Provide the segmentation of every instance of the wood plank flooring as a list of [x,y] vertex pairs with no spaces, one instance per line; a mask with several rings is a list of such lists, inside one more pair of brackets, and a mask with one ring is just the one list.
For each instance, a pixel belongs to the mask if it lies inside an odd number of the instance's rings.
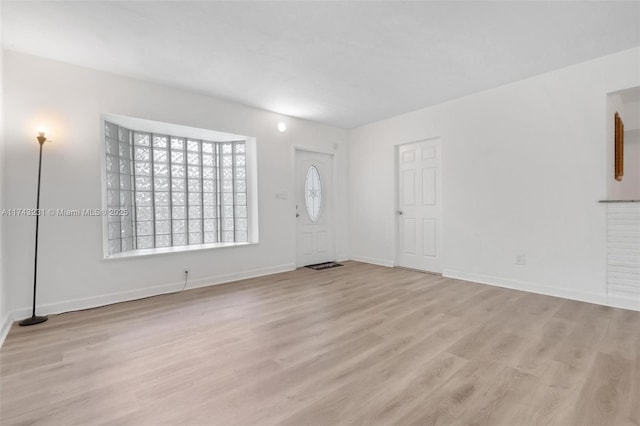
[[5,425],[59,425],[82,424],[136,425],[336,425],[640,425],[640,313],[460,281],[412,271],[348,262],[343,267],[322,271],[306,269],[79,312],[51,316],[47,323],[32,327],[13,326],[0,353],[0,424]]

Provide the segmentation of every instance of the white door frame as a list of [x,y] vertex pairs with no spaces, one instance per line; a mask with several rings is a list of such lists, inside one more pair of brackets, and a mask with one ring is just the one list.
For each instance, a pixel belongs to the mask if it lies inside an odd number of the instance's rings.
[[442,167],[444,155],[444,145],[442,136],[431,136],[433,137],[424,138],[406,142],[399,143],[394,145],[394,209],[393,213],[395,222],[394,227],[395,230],[393,238],[393,244],[395,248],[395,253],[393,267],[399,267],[399,256],[400,248],[399,244],[400,240],[399,236],[400,230],[400,219],[398,214],[396,214],[399,208],[399,187],[400,181],[399,172],[399,148],[405,145],[440,140],[440,162],[439,172],[441,177],[439,186],[440,192],[440,204],[441,216],[440,227],[441,255],[441,263],[444,271],[444,214],[444,195],[442,181]]
[[296,184],[295,180],[296,176],[296,153],[299,151],[329,155],[332,168],[332,195],[333,199],[331,211],[327,212],[330,216],[332,225],[330,230],[332,237],[333,251],[337,261],[337,245],[335,227],[336,227],[335,206],[336,201],[338,178],[336,163],[335,158],[336,153],[332,151],[320,148],[301,145],[292,145],[292,152],[291,193],[292,194],[290,206],[293,228],[293,242],[292,263],[295,268],[301,267],[297,263],[297,223],[295,215],[296,192],[295,194]]

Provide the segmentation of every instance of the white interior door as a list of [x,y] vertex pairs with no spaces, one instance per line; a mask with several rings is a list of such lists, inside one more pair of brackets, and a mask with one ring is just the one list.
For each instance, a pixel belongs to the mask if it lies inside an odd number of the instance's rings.
[[333,222],[333,159],[331,155],[300,150],[296,150],[295,159],[296,243],[296,267],[326,262],[335,261],[335,240]]
[[398,247],[397,262],[398,266],[427,271],[442,273],[442,248],[441,225],[442,220],[441,197],[441,139],[420,142],[398,146],[397,168],[398,172],[398,209],[396,213],[398,218]]

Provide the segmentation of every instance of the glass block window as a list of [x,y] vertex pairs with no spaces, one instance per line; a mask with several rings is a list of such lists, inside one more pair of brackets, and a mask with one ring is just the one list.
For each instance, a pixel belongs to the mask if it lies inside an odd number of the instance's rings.
[[127,129],[106,121],[105,128],[107,206],[110,211],[128,211],[129,215],[109,215],[108,220],[108,255],[134,250],[215,243],[248,242],[246,148],[245,141],[222,142],[194,139],[173,135],[158,134]]

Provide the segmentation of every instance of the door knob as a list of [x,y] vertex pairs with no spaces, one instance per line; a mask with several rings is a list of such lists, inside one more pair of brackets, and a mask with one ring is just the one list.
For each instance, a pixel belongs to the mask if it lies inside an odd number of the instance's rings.
[[403,215],[403,211],[399,210],[395,212],[397,213],[395,214],[399,215]]
[[299,213],[296,213],[296,218],[298,218],[300,216]]

